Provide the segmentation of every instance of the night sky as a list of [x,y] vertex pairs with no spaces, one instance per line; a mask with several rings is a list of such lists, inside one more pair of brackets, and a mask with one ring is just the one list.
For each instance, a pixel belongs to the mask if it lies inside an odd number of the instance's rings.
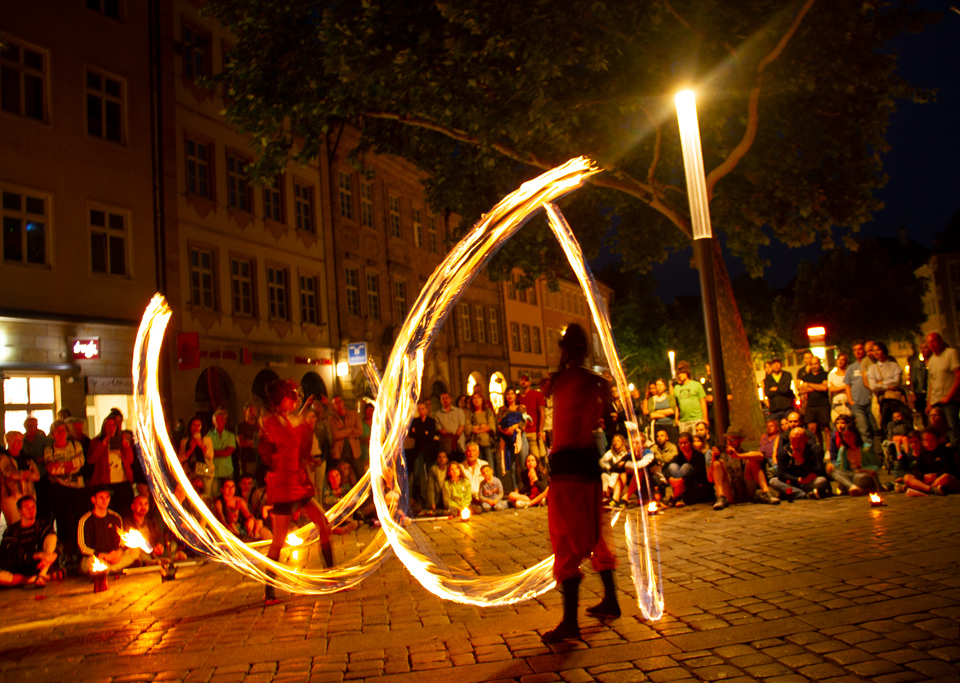
[[[937,90],[937,102],[921,105],[901,101],[890,123],[888,138],[892,148],[883,158],[889,182],[879,195],[885,206],[861,231],[862,236],[895,237],[901,225],[907,228],[910,238],[927,247],[932,246],[934,236],[945,229],[951,218],[960,208],[960,58],[960,15],[950,10],[952,5],[960,6],[960,0],[917,0],[918,7],[944,13],[940,21],[920,34],[902,34],[891,45],[899,55],[898,68],[903,78],[913,85]],[[690,267],[691,249],[677,253],[652,271],[658,282],[657,293],[668,302],[678,295],[699,295],[699,279]],[[773,263],[763,275],[777,288],[791,281],[800,260],[817,261],[823,249],[818,242],[808,247],[792,249],[774,244],[761,249],[760,255]],[[728,258],[727,266],[733,279],[745,271],[738,261]]]

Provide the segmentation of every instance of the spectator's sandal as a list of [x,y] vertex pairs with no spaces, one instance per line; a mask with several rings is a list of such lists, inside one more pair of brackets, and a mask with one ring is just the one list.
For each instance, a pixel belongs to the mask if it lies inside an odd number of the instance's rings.
[[48,575],[47,579],[51,581],[55,581],[59,582],[64,580],[66,576],[65,570],[61,568],[53,572]]

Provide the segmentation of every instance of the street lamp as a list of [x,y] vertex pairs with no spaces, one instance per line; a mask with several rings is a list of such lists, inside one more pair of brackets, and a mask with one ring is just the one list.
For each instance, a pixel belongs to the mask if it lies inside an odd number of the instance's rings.
[[668,356],[670,365],[671,373],[671,381],[676,375],[676,368],[675,361],[676,355],[673,350],[668,350]]
[[690,211],[695,253],[698,264],[710,363],[713,371],[714,393],[714,427],[718,444],[729,425],[726,382],[722,354],[713,268],[713,240],[694,92],[685,89],[675,96]]

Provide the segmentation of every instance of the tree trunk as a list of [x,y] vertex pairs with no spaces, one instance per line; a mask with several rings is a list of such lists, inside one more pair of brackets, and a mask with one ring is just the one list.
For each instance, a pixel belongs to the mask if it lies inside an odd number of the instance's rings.
[[732,287],[723,257],[719,239],[714,239],[714,271],[722,349],[728,392],[733,397],[730,401],[730,425],[742,429],[747,441],[758,441],[764,432],[763,414],[757,390],[757,382],[747,335],[734,296]]

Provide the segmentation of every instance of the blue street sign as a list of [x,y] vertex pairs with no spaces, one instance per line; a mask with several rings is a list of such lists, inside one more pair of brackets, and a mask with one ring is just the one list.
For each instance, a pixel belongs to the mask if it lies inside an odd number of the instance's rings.
[[347,344],[348,356],[348,365],[351,366],[365,365],[367,362],[367,346],[366,342],[357,342]]

